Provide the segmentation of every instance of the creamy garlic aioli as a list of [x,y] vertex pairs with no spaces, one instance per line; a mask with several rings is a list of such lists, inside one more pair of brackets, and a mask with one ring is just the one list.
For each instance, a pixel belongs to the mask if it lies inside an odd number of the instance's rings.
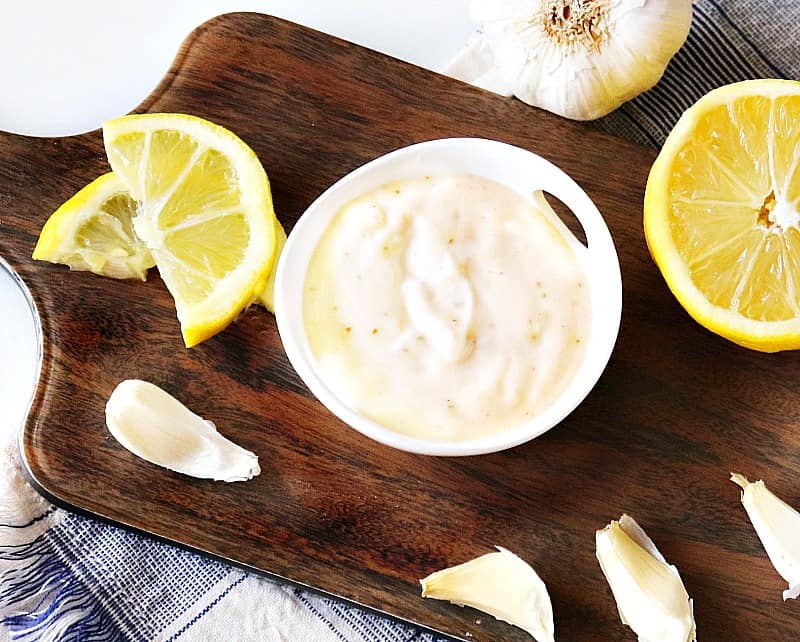
[[567,386],[582,361],[591,314],[585,274],[572,248],[540,207],[497,182],[466,174],[423,177],[385,185],[350,202],[333,218],[312,255],[304,287],[304,322],[312,350],[329,388],[356,411],[397,432],[434,440],[461,441],[512,429],[547,408]]

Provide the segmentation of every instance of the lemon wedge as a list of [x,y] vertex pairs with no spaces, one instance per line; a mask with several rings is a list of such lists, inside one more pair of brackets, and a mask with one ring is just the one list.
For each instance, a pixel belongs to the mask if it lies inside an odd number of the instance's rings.
[[274,262],[277,248],[273,206],[267,176],[255,153],[238,137],[223,127],[197,117],[181,114],[145,114],[119,117],[102,124],[106,152],[111,167],[140,206],[133,223],[134,231],[151,252],[162,278],[173,297],[185,344],[191,347],[221,331],[246,307],[264,291]]
[[736,83],[712,91],[685,112],[669,136],[651,170],[647,183],[644,206],[644,229],[650,252],[674,295],[693,318],[708,329],[740,345],[767,352],[800,348],[800,82],[768,79]]
[[120,279],[137,278],[145,281],[147,270],[155,264],[152,256],[144,244],[135,236],[132,220],[136,213],[137,204],[130,196],[126,187],[114,173],[107,173],[87,185],[62,205],[52,214],[43,227],[33,253],[33,259],[68,265],[72,270],[90,271],[96,274]]
[[282,251],[287,239],[286,231],[276,217],[274,221],[276,240],[275,261],[268,277],[267,283],[262,293],[257,297],[256,301],[264,306],[269,312],[275,313],[274,304],[274,294],[275,278],[277,266],[277,261]]

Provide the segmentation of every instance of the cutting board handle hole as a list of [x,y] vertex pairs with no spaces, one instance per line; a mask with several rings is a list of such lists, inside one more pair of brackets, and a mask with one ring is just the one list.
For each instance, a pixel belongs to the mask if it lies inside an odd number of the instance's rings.
[[550,205],[555,213],[558,217],[572,234],[584,247],[588,247],[585,231],[582,225],[570,208],[557,197],[550,193],[543,191],[544,197]]

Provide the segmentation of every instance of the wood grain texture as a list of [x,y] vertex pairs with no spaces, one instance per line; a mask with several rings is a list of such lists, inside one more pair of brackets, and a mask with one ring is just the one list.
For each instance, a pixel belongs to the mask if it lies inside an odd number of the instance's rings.
[[[791,503],[799,505],[800,404],[797,399],[800,364],[796,354],[763,355],[734,346],[702,330],[678,307],[648,255],[640,226],[643,190],[654,152],[316,32],[261,15],[233,14],[207,22],[189,37],[169,74],[139,111],[188,111],[233,129],[254,148],[270,175],[278,216],[288,230],[317,195],[350,170],[383,153],[419,141],[450,136],[483,136],[523,146],[558,164],[584,187],[606,218],[619,251],[624,285],[622,330],[609,367],[590,396],[563,424],[531,443],[494,455],[456,459],[410,455],[373,443],[339,422],[310,395],[283,354],[273,316],[251,309],[226,331],[191,351],[183,347],[171,300],[155,272],[147,282],[116,282],[29,259],[39,231],[47,216],[76,190],[107,169],[99,131],[64,139],[37,139],[0,133],[0,250],[30,287],[42,318],[45,350],[42,376],[24,433],[24,460],[35,483],[57,502],[251,568],[307,585],[457,637],[473,640],[529,640],[522,632],[476,612],[420,598],[417,578],[503,545],[532,563],[551,589],[559,641],[634,640],[622,625],[594,555],[594,531],[624,511],[634,516],[681,572],[694,604],[701,640],[795,640],[798,630],[797,603],[780,601],[783,583],[771,567],[741,507],[738,490],[727,480],[730,469],[761,478]],[[138,460],[111,439],[104,425],[104,403],[118,381],[135,376],[155,382],[216,423],[222,433],[259,455],[263,473],[251,482],[226,485],[179,476]]]

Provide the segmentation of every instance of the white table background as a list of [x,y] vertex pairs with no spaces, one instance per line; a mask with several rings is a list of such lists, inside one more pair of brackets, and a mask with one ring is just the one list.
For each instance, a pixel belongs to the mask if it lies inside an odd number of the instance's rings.
[[[105,119],[129,112],[154,89],[169,67],[182,41],[194,27],[217,14],[242,10],[265,12],[334,35],[433,70],[440,70],[464,44],[474,27],[468,20],[468,0],[138,0],[123,2],[116,0],[10,0],[4,3],[0,25],[0,130],[35,136],[64,136],[96,129]],[[0,266],[0,432],[17,429],[23,421],[37,376],[37,346],[34,322],[24,295],[13,278]]]

